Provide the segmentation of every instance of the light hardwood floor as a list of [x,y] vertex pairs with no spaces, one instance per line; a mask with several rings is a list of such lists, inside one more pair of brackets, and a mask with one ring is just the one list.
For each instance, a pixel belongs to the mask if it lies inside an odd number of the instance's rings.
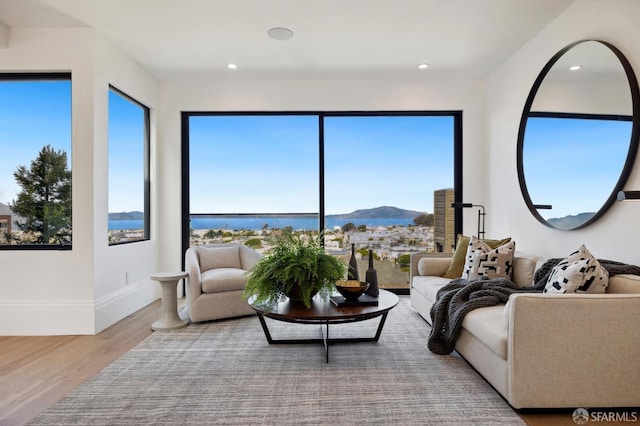
[[[150,324],[158,319],[161,305],[160,301],[156,301],[95,336],[4,337],[0,337],[0,425],[4,426],[24,424],[72,390],[100,371],[151,334]],[[520,414],[527,424],[537,426],[563,426],[574,425],[571,414],[567,413],[534,413]]]

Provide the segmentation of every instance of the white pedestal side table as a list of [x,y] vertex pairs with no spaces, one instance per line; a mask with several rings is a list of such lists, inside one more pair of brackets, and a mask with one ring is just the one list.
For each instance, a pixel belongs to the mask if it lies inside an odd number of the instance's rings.
[[167,330],[178,329],[186,326],[189,322],[180,319],[177,310],[177,283],[182,279],[188,277],[188,273],[182,272],[161,272],[151,275],[151,279],[160,283],[162,288],[162,305],[161,318],[152,324],[151,328],[154,330]]

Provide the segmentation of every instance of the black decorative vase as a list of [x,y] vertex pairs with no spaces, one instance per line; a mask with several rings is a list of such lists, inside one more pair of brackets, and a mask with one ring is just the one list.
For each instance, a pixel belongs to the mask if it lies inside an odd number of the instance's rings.
[[359,278],[358,267],[355,255],[355,244],[351,244],[351,257],[349,261],[347,277],[348,280],[354,280],[359,281]]
[[369,260],[368,269],[366,270],[365,281],[369,283],[369,287],[365,293],[373,297],[378,297],[379,293],[377,277],[377,272],[374,268],[373,263],[373,250],[369,248]]

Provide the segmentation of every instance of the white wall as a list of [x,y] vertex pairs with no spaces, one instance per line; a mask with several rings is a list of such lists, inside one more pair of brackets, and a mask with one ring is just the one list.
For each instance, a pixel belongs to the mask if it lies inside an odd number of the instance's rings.
[[[640,204],[629,201],[616,204],[597,222],[581,230],[561,231],[549,228],[538,222],[528,211],[519,188],[516,166],[516,145],[520,118],[528,93],[540,70],[555,53],[568,44],[583,39],[597,39],[610,42],[624,53],[637,74],[640,72],[640,33],[637,28],[637,18],[640,14],[640,2],[629,0],[578,0],[559,17],[531,40],[491,75],[487,81],[487,116],[488,142],[486,175],[488,214],[486,223],[491,236],[498,237],[509,235],[515,239],[518,250],[549,256],[565,256],[584,243],[596,257],[612,259],[632,263],[640,263],[640,254],[636,248],[635,240],[640,236],[640,228],[637,221]],[[624,189],[640,189],[640,172],[637,165]]]
[[[482,147],[484,132],[483,87],[481,81],[463,80],[435,80],[425,74],[424,78],[412,80],[272,80],[180,81],[163,81],[162,86],[162,96],[159,138],[158,165],[163,172],[158,176],[159,194],[159,209],[164,213],[159,222],[163,233],[160,243],[160,264],[179,267],[181,260],[181,241],[180,134],[180,111],[371,111],[404,110],[463,110],[463,134],[464,154],[463,159],[465,171],[464,198],[476,202],[483,198],[482,170],[483,164],[483,152]],[[475,227],[475,212],[467,212],[466,223],[470,233]],[[429,160],[425,159],[424,167],[429,167]]]
[[[96,325],[94,330],[98,332],[151,302],[160,296],[159,284],[150,280],[150,274],[164,268],[157,266],[157,249],[158,231],[157,222],[158,212],[155,208],[155,165],[157,114],[159,99],[159,82],[149,73],[101,37],[97,37],[95,45],[94,116],[95,129],[94,138],[94,236]],[[108,246],[108,90],[110,84],[150,108],[151,130],[151,186],[154,192],[151,196],[152,229],[150,241],[113,246]]]
[[10,32],[9,48],[0,50],[0,68],[4,71],[71,71],[73,80],[72,91],[72,164],[74,178],[72,182],[73,201],[73,251],[0,251],[0,268],[3,272],[0,290],[0,334],[58,334],[63,330],[70,334],[84,334],[93,332],[94,326],[93,300],[94,296],[93,281],[93,207],[91,203],[92,194],[93,134],[92,108],[93,76],[93,32],[83,29],[29,29],[15,29]]
[[[157,83],[133,62],[108,46],[89,29],[20,29],[11,29],[8,48],[0,50],[0,71],[10,72],[31,71],[72,71],[72,133],[73,249],[69,251],[0,251],[0,268],[3,272],[0,284],[0,335],[79,334],[94,334],[160,296],[156,285],[150,282],[145,274],[155,269],[156,250],[155,241],[120,247],[107,248],[107,174],[107,90],[109,81],[154,107],[158,93]],[[135,282],[124,284],[125,271],[132,272]]]

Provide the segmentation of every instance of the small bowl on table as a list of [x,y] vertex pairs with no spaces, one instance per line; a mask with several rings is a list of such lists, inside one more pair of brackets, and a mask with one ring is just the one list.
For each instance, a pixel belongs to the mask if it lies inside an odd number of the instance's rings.
[[338,292],[348,301],[355,301],[368,289],[369,285],[368,283],[356,280],[341,280],[336,282],[335,286]]

